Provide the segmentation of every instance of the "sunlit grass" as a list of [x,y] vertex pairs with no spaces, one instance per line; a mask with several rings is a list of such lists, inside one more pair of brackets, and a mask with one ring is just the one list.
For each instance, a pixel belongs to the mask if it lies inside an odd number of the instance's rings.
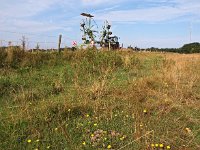
[[200,67],[199,54],[191,55],[152,53],[118,52],[110,52],[106,51],[102,52],[92,51],[77,51],[75,52],[65,51],[62,56],[55,53],[21,53],[14,55],[19,52],[16,50],[13,54],[6,58],[0,69],[0,145],[2,149],[10,149],[14,150],[23,149],[71,149],[76,150],[83,149],[87,150],[100,149],[149,149],[166,149],[179,150],[186,149],[191,150],[199,148],[200,138],[199,134],[200,114],[199,100],[200,98]]

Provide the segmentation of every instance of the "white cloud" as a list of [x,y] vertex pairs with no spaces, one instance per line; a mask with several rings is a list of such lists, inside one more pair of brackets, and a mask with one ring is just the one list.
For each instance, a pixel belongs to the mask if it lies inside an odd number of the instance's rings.
[[[200,18],[200,12],[199,14],[200,5],[200,1],[195,1],[192,3],[191,1],[185,0],[182,1],[178,0],[174,0],[177,4],[175,7],[169,6],[154,7],[138,9],[130,10],[132,9],[126,10],[110,11],[103,14],[95,14],[97,15],[97,19],[102,20],[108,19],[109,20],[119,22],[136,22],[140,21],[147,22],[155,22],[166,21],[179,18],[180,17],[188,16],[190,15],[194,17],[192,18]],[[153,1],[151,0],[146,0],[149,1]],[[163,0],[164,3],[165,0]]]
[[109,2],[109,0],[82,0],[82,3],[85,5],[96,5]]
[[[61,20],[59,23],[57,21],[53,22],[50,15],[48,19],[46,18],[45,17],[42,21],[40,17],[40,16],[44,11],[44,14],[48,10],[56,8],[55,3],[57,7],[64,3],[61,1],[63,0],[42,0],[38,1],[32,0],[3,0],[1,1],[0,10],[0,26],[1,30],[17,31],[33,33],[40,32],[52,31],[59,30],[70,31],[72,27],[68,26],[65,26],[64,21]],[[68,0],[63,4],[65,5],[72,3],[72,0]],[[57,15],[55,19],[59,19]]]
[[98,7],[112,5],[125,2],[127,1],[131,1],[129,0],[81,0],[83,6],[89,6]]
[[60,0],[43,0],[37,1],[29,0],[25,0],[7,1],[5,2],[5,0],[2,2],[1,3],[0,10],[1,18],[7,18],[9,17],[14,18],[27,17],[35,15],[49,8],[54,4]]

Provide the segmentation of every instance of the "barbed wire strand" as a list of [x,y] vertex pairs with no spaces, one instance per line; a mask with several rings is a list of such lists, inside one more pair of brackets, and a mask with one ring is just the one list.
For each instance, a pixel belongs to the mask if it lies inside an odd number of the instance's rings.
[[[23,32],[10,31],[6,30],[0,30],[0,32],[9,33],[14,34],[18,34],[22,36],[27,35],[31,35],[43,37],[52,37],[56,38],[59,36],[53,35],[46,35],[31,33],[29,33],[25,32],[27,33]],[[69,37],[65,35],[61,35],[64,37],[62,38],[68,39],[73,41],[77,41],[76,40]]]
[[[53,49],[51,48],[56,49],[57,47],[58,42],[57,44],[57,42],[49,41],[30,41],[28,40],[26,41],[27,49],[33,49],[37,46],[36,45],[38,45],[44,48],[45,49]],[[14,40],[10,40],[0,39],[0,47],[5,46],[5,47],[8,46],[21,46],[22,44],[22,40],[17,40],[19,41]],[[72,45],[73,41],[71,44],[71,40],[70,43],[65,41],[63,41],[61,42],[61,46],[62,48],[66,47],[70,47],[67,45],[71,45],[72,47],[73,43]],[[54,44],[55,45],[50,45],[50,44]],[[35,44],[35,45],[34,47],[33,44]],[[29,48],[30,47],[32,48]]]

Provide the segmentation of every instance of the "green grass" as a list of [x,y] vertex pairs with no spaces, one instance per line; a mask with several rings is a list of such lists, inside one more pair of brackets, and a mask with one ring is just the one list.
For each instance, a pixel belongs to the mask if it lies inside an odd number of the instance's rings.
[[[172,150],[197,150],[200,146],[200,109],[199,105],[200,93],[200,61],[185,61],[184,65],[179,66],[179,62],[175,61],[183,55],[179,55],[154,53],[114,52],[99,52],[91,50],[71,52],[65,51],[60,55],[56,53],[28,53],[10,49],[10,53],[2,53],[0,73],[0,149],[4,150],[49,149],[77,150],[81,149],[85,150],[102,149],[131,149],[136,150],[166,149],[169,145]],[[163,144],[164,148],[151,147],[151,144]],[[173,57],[173,59],[168,59],[168,57]]]

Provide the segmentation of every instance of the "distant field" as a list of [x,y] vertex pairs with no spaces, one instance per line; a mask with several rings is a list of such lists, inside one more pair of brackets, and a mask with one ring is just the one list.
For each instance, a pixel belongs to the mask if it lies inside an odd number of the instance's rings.
[[42,150],[46,149],[59,150],[101,150],[105,149],[124,150],[164,150],[168,149],[175,150],[200,150],[200,54],[151,53],[150,52],[110,51],[79,50],[74,52],[69,51],[65,51],[60,54],[53,52],[39,52],[29,53],[10,48],[10,49],[0,51],[0,149],[5,150]]

